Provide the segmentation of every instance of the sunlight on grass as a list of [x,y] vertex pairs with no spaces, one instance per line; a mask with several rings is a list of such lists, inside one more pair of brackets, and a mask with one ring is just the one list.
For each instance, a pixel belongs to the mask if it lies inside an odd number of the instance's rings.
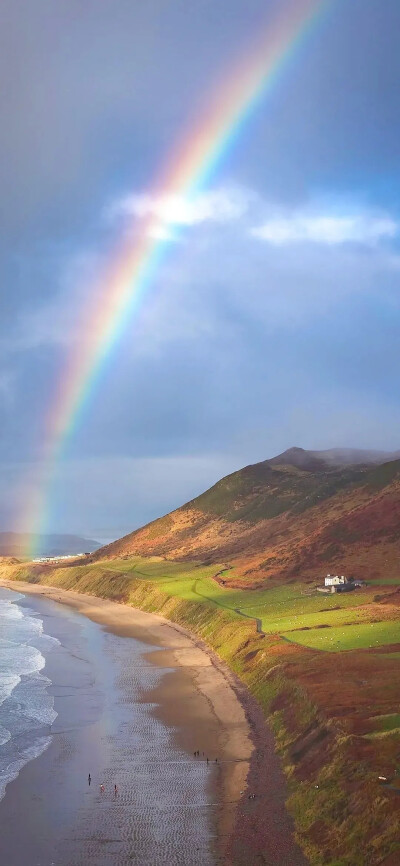
[[307,647],[332,652],[373,647],[381,645],[400,642],[400,621],[386,621],[384,622],[359,624],[342,627],[326,629],[314,629],[303,632],[290,632],[282,633],[283,637],[291,642],[295,642]]
[[368,607],[373,599],[365,592],[327,596],[322,596],[299,584],[252,591],[248,590],[238,590],[222,585],[212,577],[224,567],[219,565],[206,566],[194,563],[175,563],[162,560],[147,560],[139,557],[126,561],[117,560],[102,564],[102,568],[115,573],[129,575],[132,581],[143,580],[154,582],[165,595],[216,607],[236,615],[260,621],[262,630],[267,633],[276,633],[291,641],[307,647],[331,652],[384,645],[400,641],[400,625],[396,622],[368,623]]
[[[320,595],[308,585],[297,584],[254,590],[234,589],[215,580],[215,575],[220,574],[227,580],[233,574],[221,564],[206,565],[194,562],[171,562],[159,557],[145,558],[138,556],[127,559],[105,560],[64,568],[52,568],[49,578],[53,584],[72,589],[78,584],[81,592],[93,593],[116,600],[126,600],[134,588],[143,585],[143,592],[150,583],[167,598],[176,598],[224,611],[242,622],[251,621],[267,634],[277,634],[289,641],[309,648],[332,652],[400,643],[400,623],[391,621],[369,623],[369,608],[374,596],[361,590],[345,594]],[[24,580],[26,567],[19,569],[20,578]],[[45,573],[41,578],[42,582],[47,582]]]

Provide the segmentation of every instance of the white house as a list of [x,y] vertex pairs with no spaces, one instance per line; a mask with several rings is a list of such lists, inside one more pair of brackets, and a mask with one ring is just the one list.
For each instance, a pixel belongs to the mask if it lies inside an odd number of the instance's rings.
[[327,593],[338,593],[351,591],[361,586],[365,586],[367,585],[365,581],[359,579],[355,580],[352,577],[348,578],[343,575],[332,575],[328,574],[325,578],[324,586],[317,586],[316,588],[318,592]]
[[348,583],[348,579],[344,576],[337,576],[339,575],[333,576],[329,574],[325,577],[325,586],[337,586],[339,585]]

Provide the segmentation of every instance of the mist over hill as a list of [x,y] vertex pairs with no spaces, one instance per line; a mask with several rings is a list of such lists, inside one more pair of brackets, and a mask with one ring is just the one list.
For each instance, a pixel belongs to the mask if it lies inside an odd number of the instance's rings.
[[326,451],[309,451],[299,448],[291,448],[278,456],[246,467],[223,478],[209,489],[181,507],[97,551],[95,559],[140,555],[164,557],[177,560],[196,560],[233,566],[231,582],[258,586],[266,580],[313,579],[328,571],[338,571],[367,576],[372,572],[374,576],[396,574],[400,552],[400,452],[389,453],[354,449],[333,449]]
[[323,464],[336,467],[362,464],[366,465],[373,464],[379,464],[395,460],[400,458],[400,450],[395,452],[390,452],[375,450],[369,450],[349,448],[339,448],[317,451],[311,451],[296,447],[292,447],[281,454],[265,462],[279,465],[283,464],[297,466],[301,468],[308,469],[322,467]]

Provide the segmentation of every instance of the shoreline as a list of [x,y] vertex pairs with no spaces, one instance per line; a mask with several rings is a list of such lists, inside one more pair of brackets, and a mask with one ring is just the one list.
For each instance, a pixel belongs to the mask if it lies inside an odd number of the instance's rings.
[[[274,750],[274,739],[260,708],[237,677],[205,644],[187,630],[157,614],[145,612],[121,603],[60,588],[3,579],[0,585],[29,595],[43,597],[67,606],[102,626],[104,630],[121,637],[133,637],[152,647],[146,657],[160,667],[168,669],[159,684],[146,697],[156,704],[155,716],[173,729],[176,742],[189,753],[200,750],[200,760],[209,760],[216,764],[217,778],[210,788],[217,791],[217,824],[216,855],[218,862],[230,866],[250,866],[257,863],[273,864],[277,866],[306,866],[307,861],[294,840],[294,825],[286,810],[286,782],[279,759]],[[248,800],[248,791],[257,795],[255,800]]]

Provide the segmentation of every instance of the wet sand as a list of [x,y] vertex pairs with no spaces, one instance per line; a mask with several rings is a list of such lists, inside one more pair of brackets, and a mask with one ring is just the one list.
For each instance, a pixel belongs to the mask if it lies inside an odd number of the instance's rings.
[[[155,614],[150,614],[110,601],[69,591],[29,584],[2,581],[1,585],[39,599],[49,599],[76,611],[103,627],[110,635],[133,638],[148,646],[142,662],[165,671],[139,699],[148,713],[150,703],[152,717],[173,732],[173,739],[180,754],[186,755],[193,770],[194,788],[202,783],[207,795],[196,803],[201,818],[207,821],[213,841],[205,846],[193,837],[190,853],[177,860],[172,849],[166,863],[243,865],[303,866],[307,862],[293,840],[293,825],[285,809],[286,785],[279,761],[274,752],[272,734],[266,729],[261,711],[235,676],[203,644],[180,627]],[[46,825],[50,852],[53,839],[59,832],[76,835],[76,827],[68,827],[68,808],[65,815],[64,828],[45,813],[46,804],[40,792],[51,765],[61,764],[67,792],[74,774],[74,755],[67,755],[62,739],[56,736],[47,752],[24,768],[17,780],[8,787],[6,797],[0,805],[0,821],[3,828],[14,813],[34,815],[35,828]],[[121,827],[130,808],[135,811],[135,803],[112,803],[107,811],[108,843],[94,828],[97,822],[104,821],[102,797],[96,793],[96,800],[84,832],[91,826],[91,858],[54,861],[56,865],[77,866],[84,862],[95,862],[101,866],[136,862],[152,864],[156,862],[149,851],[141,853],[142,860],[112,853],[112,836],[117,851]],[[128,723],[127,719],[121,721],[120,742],[109,757],[107,772],[115,777],[115,764],[121,775],[124,765],[120,757],[124,749],[129,764],[132,746],[122,734]],[[86,731],[84,727],[75,733],[74,745],[75,755],[84,754],[86,749],[92,750],[91,765],[97,767],[96,737],[91,736],[91,743],[85,742]],[[26,860],[8,857],[5,861],[12,866],[25,866]],[[33,788],[39,792],[34,803],[26,801],[27,792]],[[146,789],[151,758],[150,754],[142,790]],[[248,800],[249,790],[257,795],[255,800]],[[130,704],[125,682],[125,703]],[[161,791],[163,780],[156,779]],[[21,856],[24,845],[23,838],[20,842]],[[201,756],[194,758],[193,753],[198,750]],[[246,789],[247,776],[250,787]],[[121,687],[124,693],[123,675]]]

